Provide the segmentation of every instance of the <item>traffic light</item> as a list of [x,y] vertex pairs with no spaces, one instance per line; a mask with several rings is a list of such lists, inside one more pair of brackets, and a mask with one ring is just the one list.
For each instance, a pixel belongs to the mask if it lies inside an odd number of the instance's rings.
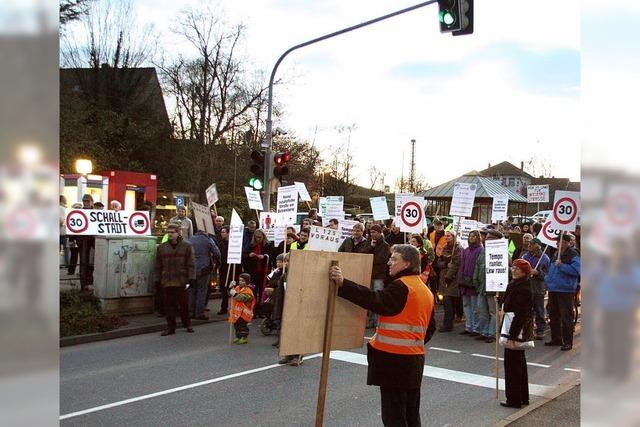
[[280,181],[281,185],[283,181],[283,177],[289,174],[289,169],[286,163],[291,160],[291,155],[289,151],[284,152],[274,154],[273,164],[274,163],[273,175]]
[[439,16],[440,32],[452,32],[453,36],[464,35],[473,33],[473,0],[438,0],[439,10]]
[[264,186],[264,163],[265,157],[263,152],[257,151],[252,151],[251,156],[253,163],[250,168],[251,175],[249,179],[249,186],[256,190],[262,190]]
[[460,11],[461,29],[457,31],[453,31],[452,34],[454,36],[458,36],[463,35],[472,34],[474,29],[473,20],[473,8],[474,10],[473,0],[458,0],[460,4]]
[[447,32],[456,31],[461,29],[459,15],[459,5],[458,0],[438,0],[439,14],[440,32]]

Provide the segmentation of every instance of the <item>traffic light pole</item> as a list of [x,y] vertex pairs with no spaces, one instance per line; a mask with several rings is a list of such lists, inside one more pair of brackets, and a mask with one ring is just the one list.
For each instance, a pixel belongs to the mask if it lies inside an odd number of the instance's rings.
[[426,6],[437,2],[437,0],[429,0],[404,9],[399,10],[341,30],[316,38],[294,46],[289,49],[282,54],[277,61],[271,73],[268,90],[268,107],[266,123],[266,135],[262,144],[265,154],[265,168],[264,173],[265,187],[263,203],[265,211],[270,211],[271,181],[273,176],[271,168],[272,138],[272,114],[273,86],[277,69],[284,58],[293,51],[301,48],[345,33],[400,15]]

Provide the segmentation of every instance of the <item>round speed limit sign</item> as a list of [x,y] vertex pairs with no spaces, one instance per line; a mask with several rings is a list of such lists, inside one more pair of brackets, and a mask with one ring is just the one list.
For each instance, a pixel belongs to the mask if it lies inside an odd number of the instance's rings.
[[578,217],[580,206],[580,192],[564,191],[556,191],[555,196],[552,213],[553,227],[561,231],[574,231],[578,221]]
[[417,202],[409,201],[401,206],[401,220],[403,224],[407,227],[415,227],[422,224],[423,220],[423,215],[421,206]]
[[86,214],[80,210],[71,210],[67,216],[66,220],[66,224],[67,230],[74,234],[78,234],[83,232],[87,229],[89,225],[89,221]]

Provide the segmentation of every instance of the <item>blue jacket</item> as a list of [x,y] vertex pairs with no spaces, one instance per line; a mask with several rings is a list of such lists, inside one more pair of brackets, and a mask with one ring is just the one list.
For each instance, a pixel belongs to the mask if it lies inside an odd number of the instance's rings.
[[551,262],[548,274],[546,275],[545,280],[549,292],[555,292],[574,293],[577,288],[580,271],[580,257],[576,250],[568,248],[565,253],[561,255],[561,263],[560,268],[556,266],[555,262]]
[[212,267],[211,262],[211,257],[215,258],[216,261],[219,265],[221,261],[221,254],[217,246],[211,237],[210,237],[202,231],[198,231],[190,240],[189,242],[193,247],[195,258],[195,263],[196,273],[199,277],[207,269],[211,270]]

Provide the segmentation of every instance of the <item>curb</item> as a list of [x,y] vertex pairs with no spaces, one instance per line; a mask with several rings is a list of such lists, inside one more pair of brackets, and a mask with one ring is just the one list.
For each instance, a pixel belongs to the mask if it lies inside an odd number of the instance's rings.
[[530,404],[526,407],[507,417],[494,425],[494,427],[504,427],[521,418],[533,411],[554,400],[560,396],[566,393],[575,387],[579,386],[582,382],[578,381],[576,383],[572,383],[559,386],[548,395],[543,397],[539,400]]
[[[60,348],[82,344],[132,336],[163,331],[167,327],[164,319],[163,322],[145,326],[118,329],[106,332],[66,337],[60,339]],[[192,326],[198,326],[204,324],[226,321],[226,317],[217,316],[207,321],[192,319]]]

